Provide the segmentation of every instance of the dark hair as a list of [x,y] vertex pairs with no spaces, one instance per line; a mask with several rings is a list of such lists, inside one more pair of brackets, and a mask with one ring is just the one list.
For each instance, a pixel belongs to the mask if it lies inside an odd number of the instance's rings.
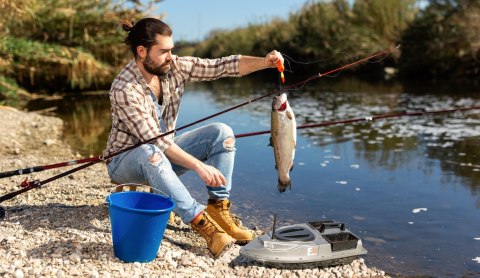
[[154,18],[145,18],[135,23],[132,20],[131,22],[126,20],[122,22],[122,29],[128,32],[128,34],[123,42],[129,46],[136,59],[137,55],[137,49],[139,45],[146,47],[148,51],[151,47],[157,43],[156,39],[156,35],[159,34],[163,36],[172,36],[172,31],[170,27],[162,21],[158,19]]

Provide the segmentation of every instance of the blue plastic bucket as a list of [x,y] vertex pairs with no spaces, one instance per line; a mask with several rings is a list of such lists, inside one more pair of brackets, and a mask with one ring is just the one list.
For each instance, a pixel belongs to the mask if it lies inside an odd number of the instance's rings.
[[155,194],[144,192],[128,191],[126,192],[112,193],[106,199],[109,204],[109,207],[114,255],[124,262],[149,262],[155,259],[171,212],[175,206],[175,202],[170,198]]

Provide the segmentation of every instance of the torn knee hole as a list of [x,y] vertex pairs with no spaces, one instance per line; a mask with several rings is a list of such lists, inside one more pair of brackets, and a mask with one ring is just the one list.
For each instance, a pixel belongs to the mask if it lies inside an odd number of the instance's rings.
[[157,153],[152,154],[149,158],[149,162],[152,164],[158,164],[162,159],[162,158],[161,154]]
[[230,137],[228,138],[223,141],[223,147],[228,150],[233,150],[235,147],[235,139],[232,137]]

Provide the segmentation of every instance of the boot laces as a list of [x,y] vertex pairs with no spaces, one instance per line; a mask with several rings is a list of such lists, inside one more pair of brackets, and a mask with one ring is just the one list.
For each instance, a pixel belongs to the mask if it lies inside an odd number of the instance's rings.
[[221,231],[221,229],[219,225],[215,222],[206,214],[204,214],[204,218],[205,222],[204,225],[198,227],[211,239],[215,233]]
[[229,207],[231,206],[222,206],[221,208],[222,212],[221,212],[224,217],[229,223],[229,224],[233,224],[232,223],[238,226],[238,217],[234,215],[234,214],[230,212]]

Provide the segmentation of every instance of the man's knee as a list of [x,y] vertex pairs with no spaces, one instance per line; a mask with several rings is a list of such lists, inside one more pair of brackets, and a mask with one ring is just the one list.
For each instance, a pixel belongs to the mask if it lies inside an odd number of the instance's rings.
[[163,159],[161,154],[157,152],[154,153],[149,156],[149,163],[155,166],[157,166],[161,161]]
[[227,137],[223,142],[223,147],[227,150],[231,151],[235,150],[235,139],[232,135],[232,137]]
[[163,154],[160,149],[153,145],[147,144],[141,146],[141,150],[142,149],[144,154],[143,157],[150,165],[157,167],[159,167],[165,159]]
[[233,131],[230,126],[227,125],[223,123],[215,123],[211,125],[211,128],[215,130],[219,137],[223,139],[223,145],[224,149],[231,151],[235,151],[235,139]]

